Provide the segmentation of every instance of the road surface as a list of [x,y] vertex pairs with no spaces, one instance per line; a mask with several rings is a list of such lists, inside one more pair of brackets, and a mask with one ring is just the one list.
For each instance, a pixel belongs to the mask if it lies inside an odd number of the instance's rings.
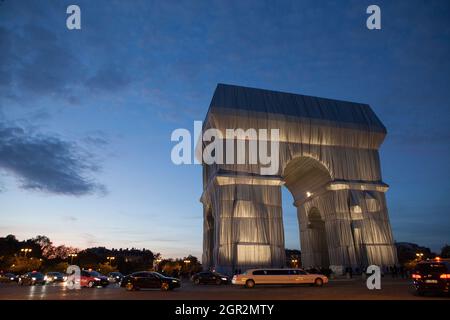
[[345,279],[331,280],[325,287],[295,286],[257,286],[251,289],[230,285],[217,286],[213,285],[204,285],[196,286],[188,281],[183,281],[182,287],[173,291],[165,292],[158,290],[144,290],[133,292],[129,292],[115,285],[110,285],[105,288],[83,288],[79,290],[70,290],[61,284],[55,285],[20,286],[14,283],[0,284],[0,300],[6,300],[10,299],[17,300],[24,300],[31,299],[35,300],[46,299],[57,300],[62,299],[73,300],[118,299],[122,300],[133,299],[138,300],[142,299],[155,300],[162,299],[179,300],[207,300],[211,299],[226,300],[294,300],[323,299],[327,300],[342,299],[346,300],[353,299],[385,299],[389,300],[418,299],[449,299],[448,297],[432,296],[420,297],[413,294],[413,289],[411,285],[411,280],[382,278],[381,290],[368,290],[363,279]]

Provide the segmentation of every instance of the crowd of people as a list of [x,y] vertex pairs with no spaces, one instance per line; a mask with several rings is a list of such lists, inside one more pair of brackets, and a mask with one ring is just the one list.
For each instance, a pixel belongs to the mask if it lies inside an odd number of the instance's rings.
[[[391,275],[392,278],[400,278],[404,279],[409,277],[410,271],[411,270],[406,269],[403,265],[397,266],[398,265],[395,265],[391,266],[384,266],[381,268],[381,272],[382,276]],[[361,268],[357,267],[355,268],[351,267],[347,267],[346,269],[345,267],[345,275],[350,278],[352,278],[354,274],[358,275],[367,274],[367,267],[363,267]]]

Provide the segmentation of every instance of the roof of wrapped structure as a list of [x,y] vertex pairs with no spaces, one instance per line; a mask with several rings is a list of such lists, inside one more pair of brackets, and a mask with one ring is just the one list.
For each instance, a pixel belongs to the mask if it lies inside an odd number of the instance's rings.
[[330,99],[275,91],[224,84],[218,84],[214,93],[210,106],[210,111],[225,109],[232,109],[240,111],[268,113],[271,114],[278,114],[291,117],[305,118],[345,124],[349,125],[354,124],[360,127],[363,126],[369,129],[379,131],[386,132],[386,129],[369,105],[365,104]]

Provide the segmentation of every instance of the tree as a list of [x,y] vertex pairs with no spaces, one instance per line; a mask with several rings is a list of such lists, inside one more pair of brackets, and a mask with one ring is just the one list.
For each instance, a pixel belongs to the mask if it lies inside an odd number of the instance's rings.
[[435,255],[429,248],[420,246],[416,244],[412,243],[402,242],[398,242],[396,243],[397,253],[398,259],[400,264],[404,264],[412,261],[417,259],[417,255],[415,254],[423,254],[420,259],[425,259],[429,258],[431,259],[435,257]]
[[69,265],[67,262],[61,262],[54,265],[48,266],[46,267],[47,271],[61,272],[64,273],[66,272]]
[[441,255],[439,255],[443,258],[450,258],[450,245],[446,244],[442,249],[441,251]]
[[78,249],[72,247],[68,247],[64,245],[60,245],[60,246],[55,247],[53,251],[54,251],[54,257],[63,260],[67,259],[69,256],[69,254],[73,254],[78,252]]
[[195,273],[201,271],[202,267],[197,257],[190,255],[180,260],[176,260],[181,262],[182,268],[182,272],[187,273]]
[[53,245],[49,238],[46,236],[39,235],[34,238],[31,239],[31,241],[38,245],[39,245],[41,252],[42,256],[48,258],[51,253],[53,250]]
[[18,242],[18,241],[15,236],[15,235],[10,234],[5,237],[6,241],[11,242]]
[[20,243],[16,238],[15,236],[10,234],[11,235],[8,235],[4,238],[0,238],[0,256],[4,257],[16,254],[19,251]]
[[10,259],[10,266],[9,270],[10,270],[15,273],[21,274],[32,271],[41,269],[42,262],[40,259],[24,257],[14,257]]
[[113,272],[118,271],[116,267],[112,266],[108,263],[99,263],[96,269],[101,273],[106,275],[107,274],[111,272]]

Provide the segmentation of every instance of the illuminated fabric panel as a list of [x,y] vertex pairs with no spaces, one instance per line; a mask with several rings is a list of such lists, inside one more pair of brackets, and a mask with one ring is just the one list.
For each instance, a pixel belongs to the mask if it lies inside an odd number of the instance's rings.
[[247,244],[237,244],[237,253],[238,263],[244,265],[254,265],[254,266],[270,264],[271,258],[271,251],[269,245],[255,244],[257,245]]

